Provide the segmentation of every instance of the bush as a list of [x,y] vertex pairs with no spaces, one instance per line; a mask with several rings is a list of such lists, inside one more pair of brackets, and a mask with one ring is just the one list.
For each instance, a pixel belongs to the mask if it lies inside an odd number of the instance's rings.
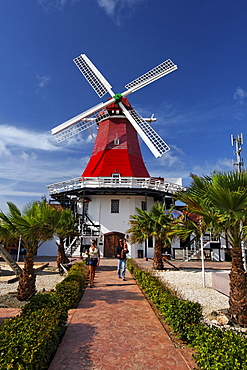
[[83,263],[77,263],[69,270],[69,274],[66,277],[61,283],[57,284],[55,288],[55,292],[58,296],[61,304],[65,304],[68,309],[77,307],[78,303],[81,298],[83,293],[86,286],[88,271],[87,266]]
[[50,309],[46,308],[42,308],[32,313],[27,317],[23,315],[8,320],[1,326],[0,335],[1,354],[0,361],[0,368],[7,370],[11,369],[22,370],[30,370],[43,369],[49,362],[51,355],[55,352],[65,328],[66,317],[66,313],[57,310],[57,308]]
[[195,354],[194,358],[200,369],[207,370],[247,370],[247,344],[246,335],[229,330],[222,329],[215,327],[210,327],[201,325],[195,329],[192,341],[192,345],[195,349],[196,354]]
[[60,283],[56,285],[55,292],[47,293],[38,293],[23,308],[20,316],[6,320],[0,328],[0,370],[42,370],[47,367],[61,340],[61,338],[65,331],[68,309],[77,305],[82,295],[86,285],[88,271],[84,263],[77,263],[69,272],[66,278]]
[[26,304],[22,309],[21,315],[23,316],[27,316],[31,314],[33,312],[41,309],[45,307],[46,308],[50,308],[57,307],[61,304],[61,300],[59,296],[53,292],[48,292],[50,293],[38,293],[34,296],[32,298],[29,303]]

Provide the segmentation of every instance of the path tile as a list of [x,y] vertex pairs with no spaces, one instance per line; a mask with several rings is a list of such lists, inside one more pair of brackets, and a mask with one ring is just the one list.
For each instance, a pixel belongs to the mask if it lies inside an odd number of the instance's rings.
[[118,369],[135,370],[174,370],[184,370],[193,369],[195,365],[190,355],[191,350],[184,349],[184,353],[175,347],[147,301],[129,273],[127,272],[127,281],[119,280],[116,273],[117,260],[101,259],[101,264],[97,271],[94,288],[87,288],[81,301],[76,309],[70,312],[70,320],[67,330],[48,370],[114,370]]

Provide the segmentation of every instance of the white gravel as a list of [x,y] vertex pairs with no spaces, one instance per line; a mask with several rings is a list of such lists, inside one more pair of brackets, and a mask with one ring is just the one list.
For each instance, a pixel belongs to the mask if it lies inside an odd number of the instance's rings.
[[203,288],[202,283],[202,273],[197,271],[196,272],[178,271],[163,271],[161,272],[156,272],[155,275],[159,277],[162,281],[166,282],[174,289],[179,292],[183,299],[185,299],[196,302],[200,303],[203,309],[203,315],[205,319],[213,311],[217,311],[229,308],[229,297],[228,297],[212,288],[212,272],[205,272],[205,282],[207,287]]
[[[164,271],[158,271],[154,273],[163,281],[167,282],[171,287],[179,292],[182,298],[197,302],[201,304],[203,309],[203,315],[205,319],[213,311],[217,311],[229,308],[229,298],[221,293],[212,288],[212,272],[205,272],[205,277],[206,287],[202,288],[202,273],[197,271],[192,272],[190,271],[171,271],[168,270]],[[61,282],[65,278],[56,271],[48,269],[39,272],[36,277],[36,287],[37,291],[41,291],[44,289],[47,291],[53,289],[57,283]],[[0,295],[3,295],[9,292],[14,292],[17,290],[18,282],[9,284],[3,281],[0,281]]]
[[[64,277],[59,274],[59,273],[55,271],[51,271],[47,269],[44,270],[39,272],[36,276],[36,287],[37,291],[41,291],[44,289],[47,291],[54,289],[57,283],[61,282],[64,278]],[[14,292],[17,290],[18,282],[19,281],[12,283],[8,284],[7,282],[1,281],[0,282],[0,295],[2,295],[6,294],[10,292]]]

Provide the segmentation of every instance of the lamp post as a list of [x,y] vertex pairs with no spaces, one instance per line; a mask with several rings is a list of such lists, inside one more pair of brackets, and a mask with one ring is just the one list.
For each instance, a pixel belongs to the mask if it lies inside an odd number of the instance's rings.
[[201,235],[200,238],[201,248],[201,252],[202,268],[202,286],[205,287],[205,270],[204,257],[203,240],[203,235],[202,224],[202,220],[200,220],[200,231]]
[[[243,145],[243,134],[241,133],[240,135],[236,136],[235,135],[231,135],[231,142],[233,147],[235,143],[235,153],[237,158],[237,162],[235,164],[233,160],[233,166],[237,166],[237,170],[239,173],[242,172],[244,164],[243,158],[242,160],[241,157],[241,153],[242,149],[241,145]],[[247,270],[246,263],[246,253],[245,249],[244,240],[242,240],[241,243],[242,257],[244,270],[246,271]],[[242,232],[243,224],[241,219],[240,224],[240,230],[242,234]]]
[[18,245],[17,258],[17,262],[19,262],[20,253],[21,243],[21,236],[20,234]]

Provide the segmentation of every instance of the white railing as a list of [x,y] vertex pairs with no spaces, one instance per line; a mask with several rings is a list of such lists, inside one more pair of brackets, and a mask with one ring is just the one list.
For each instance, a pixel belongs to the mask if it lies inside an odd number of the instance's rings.
[[52,195],[74,190],[88,188],[121,188],[140,189],[157,190],[174,194],[178,191],[185,190],[187,189],[179,184],[167,182],[163,179],[151,178],[121,177],[117,178],[111,177],[92,177],[88,178],[80,177],[73,179],[64,181],[49,185],[47,187],[50,195]]

